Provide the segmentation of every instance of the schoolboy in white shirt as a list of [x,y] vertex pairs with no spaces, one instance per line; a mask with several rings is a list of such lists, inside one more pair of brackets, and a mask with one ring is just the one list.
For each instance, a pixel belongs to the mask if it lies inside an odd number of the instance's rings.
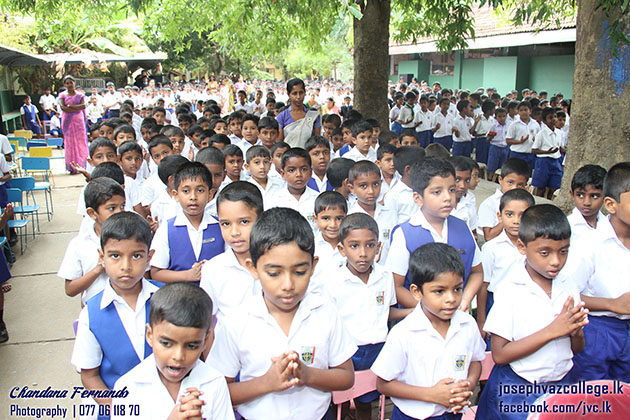
[[[157,171],[153,171],[143,184],[141,202],[144,207],[148,210],[153,202],[164,189],[166,187],[159,177]],[[148,150],[152,160],[157,167],[162,159],[166,156],[173,154],[173,147],[169,138],[162,135],[158,135],[151,140],[148,146]]]
[[343,158],[351,159],[355,161],[366,160],[373,162],[375,162],[377,157],[376,151],[371,146],[371,141],[373,130],[372,124],[364,120],[361,120],[352,125],[352,141],[354,146],[348,153],[344,154]]
[[451,215],[463,220],[468,226],[475,237],[478,224],[476,208],[474,196],[468,191],[472,175],[471,159],[461,156],[454,156],[449,159],[450,163],[454,166],[456,174],[455,178],[456,184],[456,207],[452,210]]
[[428,96],[422,95],[419,100],[420,108],[415,114],[414,121],[420,147],[426,148],[430,144],[432,135],[433,119],[434,114],[428,109],[429,101]]
[[569,193],[574,201],[575,207],[572,212],[568,215],[568,219],[571,226],[571,242],[576,243],[581,242],[583,238],[588,237],[600,227],[607,222],[606,218],[600,210],[604,202],[603,187],[606,171],[602,166],[588,164],[577,170],[572,179]]
[[449,112],[449,108],[451,104],[449,98],[443,97],[439,100],[439,108],[433,118],[433,124],[432,128],[433,134],[433,142],[441,144],[443,146],[450,152],[453,141],[452,137],[453,131],[453,117]]
[[413,199],[413,191],[411,188],[411,183],[410,170],[413,164],[422,160],[425,155],[424,149],[413,146],[405,146],[398,148],[394,156],[394,166],[397,172],[400,176],[400,180],[392,187],[384,199],[384,203],[385,207],[392,209],[396,212],[397,218],[397,224],[403,223],[410,219],[410,218],[417,208]]
[[169,155],[160,161],[157,172],[161,182],[165,185],[151,205],[151,217],[155,220],[157,220],[160,225],[164,223],[168,220],[176,216],[180,207],[175,197],[174,178],[174,174],[180,166],[188,162],[186,158],[180,155]]
[[547,108],[542,111],[542,118],[543,122],[542,127],[539,132],[535,135],[532,147],[532,154],[536,156],[536,167],[532,179],[532,185],[535,187],[534,194],[552,200],[554,191],[560,188],[563,172],[561,157],[561,152],[565,152],[559,132],[561,131],[555,129],[556,121],[556,115],[554,109]]
[[283,184],[281,180],[277,178],[273,178],[268,176],[271,166],[271,157],[269,151],[263,146],[251,146],[246,153],[246,161],[245,168],[249,174],[246,180],[256,186],[260,191],[263,197],[274,194],[282,188]]
[[539,124],[530,117],[532,105],[527,101],[521,101],[518,106],[519,119],[510,124],[506,136],[506,142],[510,147],[510,158],[519,158],[527,162],[531,169],[533,170],[535,166],[535,157],[531,152],[534,138],[540,129]]
[[176,415],[180,418],[235,419],[225,377],[215,368],[200,360],[200,355],[211,345],[213,336],[212,314],[213,304],[209,297],[196,286],[184,283],[166,285],[155,292],[152,297],[146,336],[148,344],[152,347],[153,353],[116,382],[114,389],[127,391],[128,395],[124,400],[114,402],[112,419],[169,419]]
[[333,190],[333,188],[328,181],[326,172],[331,159],[331,150],[330,143],[324,136],[311,136],[306,142],[304,147],[311,157],[313,173],[307,184],[311,188],[320,193],[327,191]]
[[[260,281],[263,292],[244,305],[240,314],[230,317],[219,329],[207,363],[218,367],[227,378],[232,402],[242,416],[250,420],[269,419],[285,420],[294,419],[322,419],[328,411],[331,399],[331,391],[347,389],[353,385],[354,375],[351,359],[357,348],[345,330],[338,314],[331,302],[320,294],[307,291],[317,259],[314,255],[314,237],[309,225],[297,211],[286,208],[274,208],[264,212],[252,229],[250,240],[251,259],[246,262],[252,275]],[[240,382],[233,381],[238,373]]]
[[473,113],[472,106],[468,100],[462,100],[457,104],[458,114],[453,121],[453,128],[454,132],[453,141],[453,156],[461,156],[470,157],[472,150],[472,133],[475,129],[481,117],[472,118]]
[[316,267],[314,277],[326,279],[320,275],[325,275],[329,272],[337,269],[343,265],[344,259],[338,247],[339,243],[339,231],[342,220],[346,217],[348,210],[347,202],[343,195],[335,191],[325,191],[319,195],[315,201],[315,222],[319,230],[315,235],[315,254],[318,258],[318,264]]
[[458,419],[464,407],[471,405],[469,401],[481,373],[481,362],[485,357],[485,346],[474,319],[466,313],[458,310],[462,300],[464,273],[464,265],[457,251],[451,246],[440,243],[428,243],[413,252],[409,264],[412,278],[411,293],[418,303],[411,313],[391,330],[384,346],[371,369],[377,376],[377,389],[382,393],[391,397],[394,404],[391,420],[422,419]]
[[379,147],[377,151],[377,161],[375,162],[381,171],[381,192],[378,201],[383,202],[385,196],[399,181],[401,177],[396,170],[394,163],[394,155],[396,154],[397,150],[396,146],[386,143]]

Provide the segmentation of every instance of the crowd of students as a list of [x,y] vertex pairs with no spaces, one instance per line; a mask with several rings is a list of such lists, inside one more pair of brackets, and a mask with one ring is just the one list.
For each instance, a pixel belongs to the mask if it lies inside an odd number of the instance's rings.
[[[332,418],[331,392],[351,388],[355,371],[370,369],[377,375],[377,389],[394,401],[393,419],[458,419],[471,403],[487,349],[497,363],[480,397],[477,419],[524,419],[527,414],[500,411],[500,404],[532,404],[540,394],[501,396],[500,384],[565,383],[579,380],[606,379],[630,380],[630,357],[627,352],[630,289],[618,277],[628,272],[630,257],[630,162],[619,163],[608,170],[588,164],[574,174],[570,192],[577,206],[568,218],[553,204],[536,205],[529,191],[532,159],[523,155],[505,158],[497,168],[498,190],[477,209],[474,191],[479,181],[480,164],[455,147],[451,155],[438,135],[442,122],[422,144],[416,135],[380,129],[377,122],[352,109],[343,121],[336,113],[325,116],[301,149],[279,141],[279,121],[237,111],[222,119],[218,105],[209,102],[198,119],[184,103],[176,110],[178,126],[165,125],[163,106],[143,115],[129,103],[121,105],[121,118],[111,118],[92,126],[89,165],[83,172],[88,181],[77,209],[84,217],[78,236],[71,241],[58,272],[70,296],[81,295],[82,306],[71,360],[102,414],[113,418],[226,419],[325,419]],[[358,419],[370,419],[375,391],[355,400]],[[304,95],[291,95],[293,88],[305,90],[304,82],[292,80],[288,89],[293,109],[302,108]],[[527,126],[530,104],[525,100],[515,107],[523,112],[516,124]],[[120,404],[138,403],[140,412],[121,412]],[[507,127],[508,138],[521,139],[521,132]],[[443,111],[449,112],[448,92],[442,92]],[[460,96],[459,111],[473,109]],[[468,313],[477,297],[476,319]],[[129,392],[126,399],[115,398],[121,389]]]

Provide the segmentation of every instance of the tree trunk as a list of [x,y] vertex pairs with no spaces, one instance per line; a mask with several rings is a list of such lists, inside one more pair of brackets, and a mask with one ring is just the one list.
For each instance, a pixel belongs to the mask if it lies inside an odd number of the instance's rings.
[[[565,210],[571,209],[573,204],[568,194],[572,177],[581,166],[591,163],[601,165],[608,170],[613,164],[623,161],[630,161],[630,69],[630,49],[627,45],[620,48],[618,58],[611,53],[611,44],[607,37],[607,28],[613,17],[607,18],[601,9],[595,9],[599,0],[580,0],[578,10],[573,99],[571,114],[569,142],[561,193],[556,202]],[[621,29],[627,33],[630,26],[627,15]],[[616,16],[622,16],[619,10]]]
[[391,0],[368,0],[367,5],[361,1],[360,6],[364,17],[360,20],[354,19],[354,108],[361,112],[365,118],[375,118],[380,122],[382,129],[388,128],[388,107],[387,103],[389,62],[389,29]]

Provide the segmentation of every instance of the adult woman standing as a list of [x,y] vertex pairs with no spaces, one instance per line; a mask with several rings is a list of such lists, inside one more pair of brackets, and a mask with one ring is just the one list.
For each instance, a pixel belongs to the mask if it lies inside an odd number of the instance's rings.
[[63,85],[67,90],[59,95],[58,101],[62,112],[62,130],[64,134],[64,142],[66,169],[72,174],[79,173],[74,169],[77,167],[85,168],[88,154],[86,122],[86,115],[85,110],[87,102],[85,96],[75,90],[75,80],[73,76],[68,75],[63,78]]
[[286,142],[293,147],[303,147],[307,139],[314,135],[320,135],[321,127],[320,117],[318,111],[309,109],[304,105],[305,91],[305,84],[301,79],[295,78],[287,81],[287,91],[289,96],[288,105],[276,118],[279,125],[279,139]]

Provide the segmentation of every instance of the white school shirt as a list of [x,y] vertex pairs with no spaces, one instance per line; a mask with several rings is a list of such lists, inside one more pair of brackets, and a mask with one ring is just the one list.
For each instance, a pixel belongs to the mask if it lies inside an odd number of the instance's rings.
[[394,172],[394,174],[390,184],[387,183],[381,171],[381,190],[377,202],[382,202],[383,201],[385,196],[400,180],[402,178],[398,172]]
[[[203,231],[211,224],[219,222],[205,211],[198,230],[194,228],[180,207],[174,222],[174,226],[186,226],[189,238],[191,244],[196,258],[198,258],[203,244]],[[155,250],[154,254],[151,260],[151,266],[162,269],[168,269],[170,261],[170,252],[168,234],[168,223],[163,223],[158,227],[151,244],[151,249]]]
[[392,120],[395,121],[397,121],[399,115],[401,110],[402,109],[395,105],[394,105],[390,111],[389,116],[390,124]]
[[[386,268],[393,273],[404,276],[408,273],[410,254],[406,246],[406,240],[402,229],[397,229],[392,236],[389,254],[385,264]],[[429,231],[434,242],[447,244],[448,238],[448,219],[445,219],[443,225],[441,233],[438,233],[429,223],[420,208],[418,209],[408,222],[413,226],[421,226]],[[473,258],[472,267],[474,267],[481,263],[481,253],[469,229],[468,232],[475,243],[475,250]]]
[[[8,164],[4,155],[0,153],[0,176],[2,176],[5,174],[10,173],[11,169]],[[4,185],[7,181],[2,181],[1,183],[0,181],[0,185]]]
[[[146,280],[142,279],[142,289],[139,293],[134,310],[129,306],[126,301],[115,292],[109,281],[107,281],[101,298],[100,309],[105,309],[112,301],[133,347],[140,360],[144,360],[145,334],[145,328],[147,323],[145,303],[158,288]],[[89,328],[89,321],[88,306],[84,306],[79,315],[76,337],[71,359],[71,363],[79,370],[96,368],[101,365],[103,355],[101,347],[96,338]]]
[[319,194],[318,192],[306,186],[304,193],[300,197],[298,201],[289,191],[286,184],[272,195],[267,196],[264,203],[265,210],[276,207],[284,207],[291,208],[297,211],[308,220],[313,230],[317,232],[317,227],[314,221],[314,207],[315,201]]
[[273,178],[269,176],[267,178],[267,184],[265,189],[262,185],[260,185],[251,175],[247,175],[246,181],[251,183],[257,187],[260,191],[264,200],[268,196],[270,196],[274,194],[284,186],[284,181],[280,178]]
[[338,269],[340,267],[345,263],[345,259],[337,247],[332,247],[329,243],[325,241],[321,232],[318,232],[315,236],[315,254],[319,259],[314,275],[318,275],[319,272],[326,272]]
[[130,208],[133,209],[136,205],[141,204],[141,191],[138,184],[135,179],[128,176],[124,174],[124,187],[126,198],[126,208]]
[[268,175],[269,178],[276,178],[280,179],[284,184],[284,180],[281,173],[277,170],[274,164],[272,164],[269,172]]
[[388,322],[390,307],[397,303],[394,282],[392,274],[379,264],[374,263],[366,284],[349,270],[345,264],[330,275],[324,284],[327,293],[336,307],[342,319],[344,326],[357,345],[364,345],[384,342],[388,333]]
[[[279,356],[288,351],[295,351],[304,363],[310,367],[322,369],[338,366],[349,360],[358,349],[345,329],[336,308],[330,301],[319,294],[307,292],[295,313],[288,336],[282,330],[270,313],[261,294],[254,297],[242,306],[242,311],[227,318],[223,324],[218,326],[215,340],[209,356],[208,363],[217,367],[226,377],[235,377],[240,371],[240,381],[243,382],[263,376],[271,366],[271,358]],[[249,420],[290,420],[294,419],[315,420],[321,419],[329,408],[332,393],[305,386],[301,387],[294,387],[283,391],[269,393],[237,406],[238,413]]]
[[453,141],[458,142],[464,142],[472,140],[472,134],[470,134],[470,130],[474,124],[474,120],[469,117],[464,117],[459,114],[453,121],[453,127],[457,128],[459,132],[459,137],[453,132]]
[[[531,278],[525,267],[525,259],[523,255],[514,265],[494,290],[494,304],[487,317],[484,330],[510,341],[517,341],[533,334],[549,326],[561,311],[567,298],[572,296],[576,305],[581,301],[579,291],[572,279],[561,272],[552,282],[552,293],[551,298]],[[510,363],[514,372],[529,382],[548,382],[561,380],[572,367],[573,351],[572,353],[569,335],[551,340],[533,353]]]
[[520,141],[522,137],[528,136],[527,140],[521,144],[514,144],[510,145],[510,150],[514,152],[525,153],[531,153],[534,138],[540,129],[540,127],[536,121],[530,118],[529,122],[527,124],[520,120],[515,121],[511,124],[509,126],[506,136],[506,138]]
[[509,238],[503,229],[498,236],[487,242],[481,247],[481,254],[483,273],[484,276],[483,281],[488,283],[488,292],[494,292],[498,283],[506,279],[510,269],[516,262],[521,262],[521,255],[518,249]]
[[150,212],[153,219],[157,217],[159,225],[161,225],[170,219],[176,216],[180,207],[179,203],[175,199],[175,198],[169,195],[165,188],[164,190],[160,192],[158,196],[151,205]]
[[[379,262],[383,263],[387,260],[387,256],[390,248],[391,232],[397,224],[397,215],[395,211],[382,205],[377,202],[373,219],[377,222],[379,233],[378,241],[382,243],[382,248]],[[348,210],[348,214],[359,213],[369,214],[357,202]]]
[[497,188],[494,194],[489,197],[481,203],[478,213],[478,225],[480,228],[487,227],[493,228],[499,223],[498,216],[499,209],[500,205],[500,201],[503,194],[500,188]]
[[586,221],[584,217],[577,208],[574,208],[572,212],[567,217],[568,220],[571,227],[571,244],[581,241],[584,237],[589,237],[595,232],[599,231],[602,225],[608,222],[606,216],[600,211],[598,212],[597,219],[597,227],[595,228],[591,227]]
[[456,207],[451,211],[451,215],[456,217],[462,220],[467,224],[471,231],[478,227],[478,221],[476,205],[476,200],[472,192],[468,191],[460,200]]
[[158,198],[160,192],[166,190],[166,185],[161,181],[156,170],[143,182],[142,189],[141,202],[143,206],[148,206],[152,204],[154,200]]
[[[424,312],[420,303],[408,316],[393,327],[388,336],[385,344],[371,368],[374,373],[385,381],[396,380],[412,386],[431,387],[443,379],[450,378],[457,380],[467,380],[470,363],[485,360],[485,345],[475,321],[469,314],[456,310],[452,318],[445,339],[437,332]],[[429,402],[391,397],[394,404],[407,416],[420,419],[441,415],[447,411],[447,407]]]
[[[399,122],[403,128],[414,128],[414,120],[413,109],[406,105],[403,105],[400,110],[399,114],[398,115],[397,122]],[[403,123],[403,121],[410,121],[407,123]]]
[[223,253],[216,256],[206,262],[202,268],[200,286],[210,297],[213,303],[213,315],[217,315],[217,323],[221,323],[226,315],[236,311],[240,310],[241,305],[253,296],[261,293],[261,286],[259,281],[254,279],[250,272],[239,263],[234,251],[230,248]]
[[491,128],[496,122],[493,116],[487,118],[480,112],[481,117],[477,124],[473,137],[483,137],[487,136],[488,130],[489,132]]
[[255,145],[262,145],[262,141],[259,137],[256,141],[254,145],[253,145],[249,142],[243,138],[239,142],[235,143],[242,151],[244,157],[245,157],[248,150]]
[[545,150],[549,150],[552,148],[559,148],[556,152],[549,154],[539,154],[535,156],[543,158],[550,158],[557,159],[561,157],[561,153],[559,149],[562,145],[562,139],[560,134],[560,130],[551,130],[546,124],[542,124],[542,127],[539,132],[535,135],[533,144],[531,149]]
[[251,112],[252,114],[261,117],[262,113],[266,111],[266,107],[264,102],[263,104],[262,98],[259,104],[258,103],[257,105],[255,101],[250,102]]
[[109,92],[107,92],[102,98],[101,104],[104,108],[105,107],[109,106],[111,110],[119,110],[121,105],[119,104],[123,102],[123,98],[119,92],[114,92],[113,94]]
[[501,126],[496,120],[489,130],[498,133],[491,139],[490,144],[500,147],[507,147],[506,139],[507,128],[507,124]]
[[326,190],[326,184],[328,181],[327,176],[325,173],[323,178],[321,180],[313,171],[313,176],[312,174],[311,178],[316,184],[320,193],[327,191]]
[[401,180],[393,186],[384,198],[384,206],[394,210],[397,215],[397,223],[399,224],[405,222],[411,218],[412,214],[414,214],[418,207],[413,198],[413,190],[409,187]]
[[8,137],[2,134],[0,134],[0,154],[4,155],[13,153],[13,149],[10,143],[9,142]]
[[[195,388],[204,393],[198,398],[206,403],[202,407],[202,417],[208,419],[234,420],[234,414],[225,377],[216,369],[200,360],[196,361],[188,375],[181,380],[178,396],[174,401],[160,378],[156,364],[155,355],[151,354],[138,365],[117,380],[114,389],[119,390],[126,388],[129,393],[127,397],[120,401],[114,400],[114,404],[124,404],[126,409],[124,415],[116,415],[116,410],[112,411],[112,420],[122,419],[145,420],[166,420],[175,407],[177,401],[183,396],[187,388]],[[139,405],[139,414],[129,409],[133,405]]]
[[[582,244],[580,255],[580,268],[575,272],[585,276],[577,280],[581,293],[586,296],[613,299],[618,297],[625,293],[630,292],[630,281],[628,281],[628,273],[630,273],[630,250],[624,246],[617,236],[608,218],[598,222],[598,229],[589,239],[588,244]],[[590,311],[589,316],[605,316],[614,317],[624,320],[630,320],[630,315],[623,315],[607,311]]]
[[452,130],[453,124],[453,117],[449,113],[445,116],[440,112],[436,112],[433,118],[432,128],[435,128],[440,123],[440,128],[434,132],[434,138],[449,136],[453,134]]
[[47,94],[49,95],[44,95],[40,96],[39,103],[43,111],[44,110],[55,110],[57,102],[56,98],[51,94]]
[[[73,280],[81,277],[96,267],[99,262],[100,239],[96,234],[94,230],[94,221],[88,217],[91,223],[87,222],[86,228],[80,230],[78,235],[70,241],[63,259],[57,273],[58,276],[64,279]],[[81,298],[83,305],[92,297],[104,289],[108,279],[107,274],[103,271],[87,289],[82,294]]]
[[363,155],[355,146],[342,156],[345,158],[350,159],[356,162],[363,160],[368,160],[374,163],[377,159],[377,153],[373,147],[369,147],[367,155]]
[[506,116],[506,126],[508,129],[510,125],[517,121],[520,121],[520,118],[518,114],[514,114],[516,115],[513,117],[510,116],[509,113]]
[[434,116],[432,112],[428,110],[424,112],[420,109],[415,113],[414,120],[414,125],[420,123],[416,128],[416,131],[419,132],[430,130],[433,126],[433,116]]

